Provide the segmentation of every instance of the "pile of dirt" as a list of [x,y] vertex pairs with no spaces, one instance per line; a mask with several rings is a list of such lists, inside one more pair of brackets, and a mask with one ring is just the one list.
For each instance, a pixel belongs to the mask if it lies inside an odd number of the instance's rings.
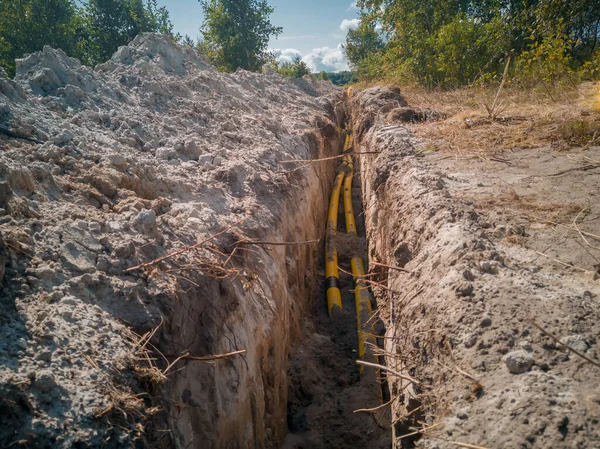
[[[376,88],[370,92],[353,94],[352,111],[356,124],[363,127],[359,151],[379,153],[361,158],[370,260],[407,269],[409,273],[391,270],[386,274],[386,289],[379,292],[380,311],[387,328],[386,348],[388,365],[399,373],[417,378],[418,384],[390,374],[390,388],[394,399],[395,447],[453,448],[462,445],[511,448],[596,447],[600,444],[598,418],[600,390],[597,316],[600,312],[598,273],[600,225],[596,197],[600,175],[593,161],[600,161],[600,148],[575,149],[563,154],[546,148],[535,151],[514,151],[487,158],[419,151],[428,144],[417,139],[404,126],[386,123],[387,109],[375,114],[370,107],[379,91],[387,99],[387,88]],[[412,439],[399,437],[416,432]]]
[[[275,445],[285,436],[285,393],[272,400],[266,397],[267,383],[285,391],[287,352],[304,305],[293,303],[313,286],[295,273],[316,258],[316,250],[309,246],[294,248],[247,247],[232,255],[233,245],[240,240],[271,239],[292,241],[318,238],[322,209],[298,206],[308,202],[323,203],[334,166],[325,164],[291,172],[280,161],[330,156],[329,141],[336,141],[336,110],[343,93],[328,83],[286,79],[277,74],[218,73],[203,56],[177,45],[162,35],[146,34],[119,50],[110,61],[91,69],[50,46],[17,62],[17,77],[12,81],[0,72],[0,126],[45,142],[40,144],[3,136],[0,144],[0,447],[131,447],[157,435],[163,439],[152,444],[203,447],[219,446],[219,438],[245,442],[253,432],[254,446]],[[166,378],[143,354],[154,345],[162,352],[161,369],[181,355],[203,356],[246,349],[246,356],[189,370],[174,368],[159,395],[156,383]],[[211,241],[212,247],[152,266],[149,270],[126,270],[199,242],[231,225],[231,231]],[[143,432],[143,422],[152,411],[148,391],[166,399],[158,404],[168,412],[161,427]],[[231,271],[206,273],[206,268],[227,260]],[[234,273],[235,279],[228,283],[213,278]],[[144,341],[139,336],[159,328]]]

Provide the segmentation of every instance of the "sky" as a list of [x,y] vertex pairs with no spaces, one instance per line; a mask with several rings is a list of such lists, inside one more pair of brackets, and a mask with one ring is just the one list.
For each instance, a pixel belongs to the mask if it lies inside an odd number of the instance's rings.
[[[295,56],[301,56],[313,72],[348,70],[348,63],[341,47],[345,40],[347,30],[358,25],[358,11],[353,0],[270,0],[269,3],[276,9],[271,18],[273,25],[283,27],[283,34],[270,42],[270,47],[280,62],[291,62]],[[190,36],[195,39],[199,36],[199,28],[203,21],[202,9],[198,0],[159,0],[159,4],[167,7],[176,32]]]

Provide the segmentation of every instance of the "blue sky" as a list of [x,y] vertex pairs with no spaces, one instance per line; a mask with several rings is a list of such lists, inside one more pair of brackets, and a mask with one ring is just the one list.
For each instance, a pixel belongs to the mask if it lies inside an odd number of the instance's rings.
[[[357,10],[353,4],[352,0],[272,0],[268,2],[276,9],[271,19],[274,25],[283,27],[283,32],[277,40],[272,40],[270,47],[281,61],[290,61],[297,55],[301,56],[313,71],[336,71],[348,69],[346,58],[340,46],[345,40],[346,33],[349,28],[357,25]],[[159,0],[160,4],[168,8],[176,31],[184,35],[188,34],[195,39],[199,36],[199,28],[203,21],[202,9],[198,0]]]

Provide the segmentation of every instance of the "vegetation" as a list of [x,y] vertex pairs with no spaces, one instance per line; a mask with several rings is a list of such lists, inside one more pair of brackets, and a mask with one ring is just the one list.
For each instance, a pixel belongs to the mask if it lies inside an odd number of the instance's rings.
[[239,68],[253,71],[257,71],[272,58],[267,51],[268,42],[272,36],[277,36],[282,32],[282,28],[273,26],[270,21],[270,17],[274,10],[265,0],[200,0],[205,12],[205,21],[201,29],[202,33],[202,39],[200,47],[218,69],[229,72],[233,72]]
[[363,80],[389,78],[400,81],[413,81],[425,87],[454,87],[501,78],[509,55],[516,62],[511,67],[511,78],[526,83],[545,81],[552,83],[574,76],[592,78],[600,76],[600,3],[596,0],[494,0],[451,0],[444,2],[429,0],[358,0],[361,22],[358,29],[349,31],[345,49],[351,65]]
[[12,76],[15,72],[15,59],[21,57],[25,54],[41,50],[44,45],[60,48],[70,55],[78,58],[87,64],[95,64],[106,61],[119,46],[125,45],[141,32],[160,32],[172,35],[172,26],[166,8],[157,6],[157,0],[89,0],[80,6],[73,0],[0,0],[0,65]]
[[309,75],[311,72],[306,63],[298,56],[294,60],[292,63],[282,62],[284,63],[278,63],[276,60],[272,59],[266,65],[266,67],[284,76],[291,77],[301,78],[306,75]]
[[80,44],[80,57],[85,63],[92,64],[108,60],[119,46],[126,45],[140,33],[149,31],[172,35],[173,29],[168,12],[165,7],[158,7],[157,0],[106,0],[89,0],[82,10],[82,26],[79,33],[83,38]]
[[[12,76],[16,70],[14,60],[21,57],[25,54],[42,49],[47,44],[59,47],[72,54],[76,48],[76,40],[79,18],[77,8],[71,0],[0,0],[0,65]],[[47,26],[50,22],[54,26]]]
[[343,86],[354,83],[358,82],[358,78],[356,72],[346,71],[341,71],[339,72],[328,73],[329,80],[334,84],[339,86]]

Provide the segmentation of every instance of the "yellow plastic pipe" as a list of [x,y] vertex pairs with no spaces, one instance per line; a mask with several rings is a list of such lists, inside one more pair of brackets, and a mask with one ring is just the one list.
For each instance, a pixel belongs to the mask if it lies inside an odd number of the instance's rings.
[[342,185],[345,175],[342,170],[337,176],[335,180],[333,189],[330,200],[327,220],[326,243],[326,264],[325,268],[326,274],[326,292],[329,316],[332,316],[334,307],[342,308],[342,298],[340,288],[337,250],[331,245],[331,237],[337,235],[337,221],[339,206],[339,199]]
[[[357,319],[358,335],[358,357],[363,360],[368,353],[373,353],[369,349],[369,344],[376,345],[373,326],[368,324],[372,315],[372,307],[368,288],[363,285],[363,279],[365,275],[365,268],[361,257],[356,256],[351,259],[351,267],[355,285],[354,289]],[[345,212],[346,230],[347,233],[357,235],[357,231],[353,208],[352,195],[352,184],[354,171],[354,167],[351,156],[347,156],[344,161],[348,172],[344,185],[343,199]],[[360,370],[361,376],[364,370],[364,366],[360,365]]]

